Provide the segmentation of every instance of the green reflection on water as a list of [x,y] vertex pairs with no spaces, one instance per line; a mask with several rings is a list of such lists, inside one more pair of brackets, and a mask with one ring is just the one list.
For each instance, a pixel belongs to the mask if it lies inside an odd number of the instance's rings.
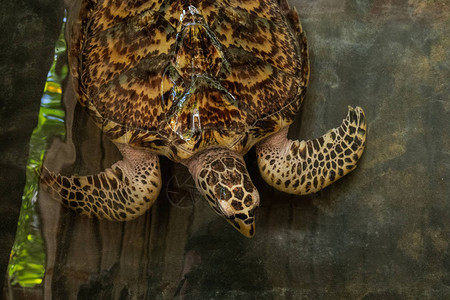
[[43,159],[48,137],[58,135],[65,136],[64,118],[65,114],[61,107],[62,83],[67,74],[66,53],[66,43],[64,37],[64,22],[63,24],[60,35],[55,47],[54,61],[49,71],[42,98],[41,103],[37,127],[33,131],[30,141],[30,149],[26,172],[26,183],[22,200],[22,204],[15,241],[11,252],[8,273],[10,281],[12,285],[20,284],[23,287],[32,287],[42,282],[45,271],[45,258],[44,243],[41,235],[38,216],[36,212],[35,204],[38,196],[38,187],[39,177],[38,172],[41,166]]

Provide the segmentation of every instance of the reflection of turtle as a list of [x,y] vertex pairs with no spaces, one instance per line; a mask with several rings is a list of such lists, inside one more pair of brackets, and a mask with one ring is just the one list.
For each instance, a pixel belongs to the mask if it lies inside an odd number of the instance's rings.
[[254,235],[254,210],[259,204],[259,195],[247,172],[243,156],[252,146],[256,145],[258,165],[263,178],[275,188],[289,193],[301,195],[316,192],[353,170],[364,149],[366,134],[366,124],[362,108],[350,109],[341,126],[316,139],[307,141],[292,141],[286,138],[288,126],[293,120],[302,102],[309,76],[309,67],[306,40],[295,9],[291,9],[285,0],[246,1],[240,0],[144,1],[84,0],[79,8],[72,11],[73,19],[69,31],[69,61],[79,101],[102,130],[118,147],[124,157],[110,168],[97,175],[66,177],[43,169],[42,182],[64,204],[82,214],[113,220],[130,220],[144,213],[158,197],[161,185],[158,155],[163,155],[188,167],[198,188],[216,212],[223,216],[245,236]]

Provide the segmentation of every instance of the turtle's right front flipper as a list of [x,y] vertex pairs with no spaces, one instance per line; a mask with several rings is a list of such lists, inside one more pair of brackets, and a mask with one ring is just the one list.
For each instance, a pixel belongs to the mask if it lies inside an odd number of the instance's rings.
[[110,168],[96,175],[80,176],[65,176],[51,172],[46,167],[42,167],[41,180],[41,186],[51,194],[58,201],[81,214],[102,219],[121,221],[131,220],[145,213],[155,201],[159,194],[161,186],[161,179],[158,155],[149,152],[125,147],[121,151],[124,157]]
[[306,141],[292,141],[287,138],[287,127],[282,130],[257,146],[257,158],[260,171],[266,182],[281,191],[293,194],[304,195],[316,192],[342,177],[356,168],[356,164],[363,152],[365,145],[367,124],[363,110],[358,107],[354,109],[350,107],[347,116],[339,127],[331,130],[319,138]]

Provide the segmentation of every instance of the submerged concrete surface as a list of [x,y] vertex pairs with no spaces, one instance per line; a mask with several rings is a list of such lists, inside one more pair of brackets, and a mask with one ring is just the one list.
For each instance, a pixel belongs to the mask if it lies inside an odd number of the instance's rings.
[[[250,240],[243,237],[211,210],[198,194],[193,193],[194,205],[184,206],[166,198],[173,185],[167,184],[152,211],[135,221],[123,224],[93,221],[65,211],[57,217],[63,220],[50,226],[47,218],[56,218],[53,210],[43,216],[47,244],[54,269],[47,279],[47,286],[54,289],[53,296],[128,298],[169,299],[175,296],[187,299],[238,299],[246,297],[261,299],[446,299],[450,298],[450,152],[450,90],[448,82],[450,75],[450,7],[446,1],[408,1],[376,0],[370,1],[311,0],[292,2],[297,8],[309,41],[312,74],[308,93],[297,121],[290,129],[290,138],[314,138],[339,124],[346,113],[348,105],[364,107],[369,127],[366,151],[354,172],[322,191],[312,196],[298,197],[275,191],[264,183],[258,173],[253,150],[246,157],[251,175],[261,194],[262,204],[257,213],[256,236]],[[108,164],[116,154],[102,141],[92,144],[86,136],[76,138],[82,159],[80,171],[90,170],[88,160],[97,161],[97,168]],[[164,181],[181,177],[184,169],[163,159]],[[25,136],[21,136],[21,147],[3,143],[11,155],[20,149],[24,154]],[[29,116],[10,101],[9,106],[18,115]],[[17,117],[16,122],[6,123],[19,129],[24,120]],[[55,18],[55,11],[48,10],[48,14]],[[47,65],[42,65],[41,70],[45,75]],[[12,168],[17,162],[9,161]],[[21,88],[30,87],[24,83]]]
[[[300,125],[291,131],[292,136],[309,137],[320,135],[330,127],[338,124],[345,114],[347,105],[364,107],[368,120],[368,139],[365,152],[355,172],[316,195],[299,199],[291,198],[282,204],[271,201],[269,211],[287,211],[292,208],[291,216],[286,212],[284,223],[290,224],[280,243],[273,237],[273,260],[282,252],[281,266],[289,266],[284,282],[298,282],[284,285],[281,279],[280,286],[295,299],[305,295],[314,299],[343,297],[371,299],[446,299],[450,297],[450,151],[450,50],[450,39],[448,32],[450,21],[450,7],[447,1],[350,1],[322,0],[318,1],[295,1],[309,41],[312,73],[308,94],[302,110]],[[314,205],[304,209],[310,200]]]

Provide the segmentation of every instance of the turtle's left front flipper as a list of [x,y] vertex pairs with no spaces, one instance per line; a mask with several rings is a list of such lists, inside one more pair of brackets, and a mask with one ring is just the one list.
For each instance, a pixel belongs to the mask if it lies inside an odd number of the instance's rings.
[[339,127],[331,130],[320,138],[306,141],[292,141],[287,138],[287,127],[261,143],[257,147],[257,158],[260,171],[266,182],[281,191],[293,194],[304,195],[316,192],[342,177],[356,168],[356,164],[363,152],[365,145],[367,124],[363,110],[358,107],[354,109],[350,107],[347,116]]
[[81,214],[102,219],[121,221],[131,220],[145,213],[151,206],[159,195],[161,184],[159,161],[158,155],[149,152],[128,147],[121,147],[123,159],[114,164],[111,168],[95,175],[81,176],[65,176],[51,172],[46,167],[42,167],[41,180],[41,186],[51,194],[58,201]]

